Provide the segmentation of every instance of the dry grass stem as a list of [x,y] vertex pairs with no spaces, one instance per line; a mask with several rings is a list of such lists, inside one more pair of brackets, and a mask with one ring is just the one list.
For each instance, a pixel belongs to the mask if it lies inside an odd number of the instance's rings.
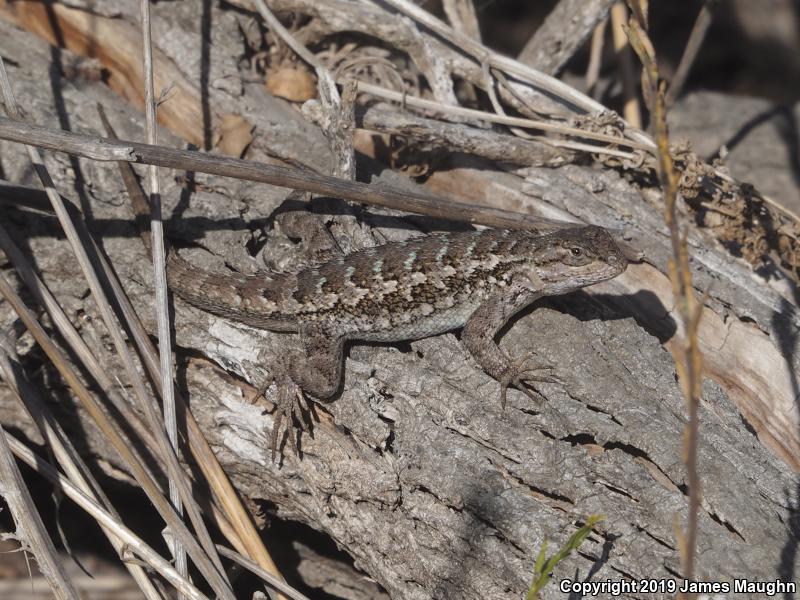
[[678,535],[678,545],[684,578],[693,581],[701,491],[697,465],[699,436],[699,418],[698,413],[702,382],[702,362],[698,339],[698,330],[703,304],[696,301],[691,275],[686,234],[678,221],[677,207],[678,183],[669,142],[666,114],[665,83],[660,80],[654,49],[646,33],[642,15],[646,13],[646,8],[631,0],[634,16],[630,19],[628,33],[632,45],[643,65],[643,82],[650,107],[655,135],[658,145],[658,172],[664,196],[664,218],[670,235],[672,254],[669,263],[669,273],[677,312],[682,331],[682,339],[673,357],[688,411],[688,421],[684,433],[684,454],[689,492],[687,523],[685,530]]
[[[42,436],[58,462],[71,481],[85,494],[106,509],[117,522],[122,522],[121,518],[66,435],[56,419],[52,415],[34,388],[23,375],[21,367],[0,344],[0,371],[4,380],[36,424]],[[126,567],[144,595],[149,600],[163,600],[161,596],[141,566],[125,562]],[[100,526],[119,557],[123,555],[123,542],[110,529]]]
[[[233,545],[254,558],[263,568],[268,569],[273,563],[239,498],[190,411],[186,402],[176,388],[176,397],[187,417],[189,447],[198,465],[224,512],[224,521],[218,518],[218,524]],[[160,391],[159,367],[155,349],[116,277],[100,250],[95,246],[95,250],[113,293],[125,319],[131,328],[131,333],[150,375]],[[48,309],[57,308],[50,315],[67,341],[77,340],[72,350],[83,359],[89,351],[54,299],[52,303],[42,302]],[[42,191],[18,186],[2,186],[5,198],[9,198],[9,189],[24,191],[13,195],[18,204],[53,214],[53,210]],[[104,391],[112,385],[94,358],[90,356],[86,363],[92,375]],[[135,428],[149,448],[156,450],[155,441],[145,428],[137,425]],[[0,235],[0,248],[7,252],[18,271],[24,277],[27,271],[20,267],[15,254],[9,252]],[[85,229],[81,230],[82,221],[77,220],[76,225],[83,237],[93,241]],[[131,412],[131,419],[126,421],[135,426],[139,419]],[[47,291],[40,282],[35,286]],[[37,298],[35,288],[30,288]],[[73,206],[69,205],[73,211],[78,212]]]
[[[580,138],[601,141],[620,146],[652,152],[655,145],[585,130],[548,121],[535,120],[509,116],[461,107],[445,105],[432,100],[411,96],[365,82],[358,81],[359,90],[377,97],[402,103],[411,107],[433,111],[440,115],[446,116],[466,117],[479,121],[490,122],[523,128],[534,129],[557,134],[574,136]],[[592,151],[600,153],[610,149],[599,146]],[[560,140],[566,145],[570,140]],[[556,142],[547,138],[548,142]]]
[[[182,497],[189,511],[195,530],[210,549],[209,555],[216,554],[192,495],[186,478],[167,439],[159,416],[134,365],[133,359],[122,336],[97,274],[67,211],[65,204],[58,193],[37,149],[26,143],[26,149],[86,279],[107,330],[122,361],[135,393],[148,418],[150,426],[159,444],[160,455],[166,464],[169,473],[181,487]],[[130,461],[127,466],[138,471],[137,481],[141,484],[147,483],[146,491],[171,529],[171,534],[185,539],[184,543],[193,548],[192,558],[209,583],[221,597],[232,599],[229,586],[224,577],[210,561],[171,507],[161,495],[155,482],[150,479],[128,448],[124,448]],[[2,59],[0,57],[0,85],[7,113],[19,118],[19,113]],[[96,406],[95,401],[77,378],[73,377],[70,385],[77,394],[77,385],[83,392],[78,396],[88,405]],[[106,434],[116,431],[110,421],[99,410],[92,416],[107,423]],[[54,362],[59,359],[64,362],[59,350],[50,341],[51,350],[48,354]],[[39,326],[38,342],[44,347],[46,335]],[[14,307],[20,315],[27,310],[20,301]],[[30,314],[26,323],[29,329],[38,325]],[[14,291],[9,288],[2,294],[8,298]],[[125,447],[121,437],[116,437],[116,443]],[[59,370],[63,373],[69,371],[65,363]]]
[[[150,165],[147,169],[150,205],[150,236],[152,247],[153,269],[160,369],[163,424],[174,454],[178,454],[178,428],[173,383],[173,373],[169,308],[166,274],[166,260],[160,190],[157,165]],[[148,144],[157,145],[156,104],[154,85],[150,8],[150,0],[140,0],[144,85],[146,140]],[[169,540],[178,572],[185,578],[189,574],[186,552],[179,539],[170,536]],[[168,482],[170,500],[179,518],[183,518],[183,506],[178,485],[171,475]],[[218,558],[208,552],[218,570],[224,573]],[[179,594],[179,600],[183,600],[183,596]]]
[[46,578],[55,597],[59,600],[79,600],[80,596],[67,575],[35,506],[10,449],[6,431],[0,425],[0,494],[6,501],[16,526],[16,537],[27,551],[31,551],[36,558],[40,570]]
[[52,483],[61,487],[66,495],[96,520],[104,528],[123,541],[128,551],[132,552],[162,576],[181,593],[194,600],[209,600],[197,588],[181,575],[163,558],[117,519],[60,473],[44,459],[34,453],[20,441],[8,435],[9,446],[17,457]]
[[624,2],[620,0],[611,9],[610,17],[613,42],[619,68],[619,74],[623,89],[624,102],[623,109],[623,115],[626,121],[638,129],[642,126],[641,114],[636,92],[636,80],[635,71],[628,41],[624,28],[627,21],[627,12]]

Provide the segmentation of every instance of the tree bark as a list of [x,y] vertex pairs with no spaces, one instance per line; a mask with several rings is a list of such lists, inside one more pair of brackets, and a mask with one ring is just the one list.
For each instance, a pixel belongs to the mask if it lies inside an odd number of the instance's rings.
[[[683,521],[687,504],[682,445],[685,409],[670,351],[677,338],[667,266],[669,251],[657,192],[615,170],[572,164],[504,170],[484,159],[455,153],[425,181],[428,190],[488,206],[608,226],[647,257],[616,280],[577,293],[540,302],[505,328],[500,343],[512,357],[535,351],[564,383],[540,385],[541,403],[510,389],[505,411],[499,404],[499,384],[482,372],[452,333],[407,344],[350,346],[342,394],[315,408],[313,432],[300,436],[300,457],[286,444],[278,464],[270,458],[271,402],[254,405],[248,400],[269,371],[269,361],[294,342],[291,336],[257,330],[206,314],[173,298],[179,381],[188,391],[191,408],[242,495],[266,501],[278,516],[301,522],[327,534],[394,598],[520,598],[527,588],[537,553],[545,539],[554,553],[592,513],[606,516],[580,549],[559,564],[542,597],[563,598],[558,581],[681,577],[674,523]],[[764,279],[703,230],[688,228],[695,286],[708,293],[699,333],[705,361],[699,466],[703,488],[697,566],[699,580],[793,580],[799,563],[795,519],[800,452],[797,295],[793,282]],[[199,245],[187,258],[210,268],[263,269],[251,255],[280,267],[297,261],[297,248],[274,230],[265,242],[259,230],[289,193],[285,189],[200,174],[192,177],[193,193],[186,192],[184,173],[162,171],[162,194],[173,240]],[[7,59],[14,88],[32,123],[99,134],[94,104],[103,102],[122,139],[141,139],[142,114],[91,74],[93,63],[51,48],[32,35],[0,21],[0,53]],[[47,161],[61,193],[74,199],[103,245],[146,324],[154,331],[149,267],[115,166],[48,152]],[[275,99],[235,69],[218,85],[213,62],[205,95],[211,109],[242,113],[255,127],[256,136],[246,158],[289,162],[326,172],[331,162],[323,135],[287,103]],[[22,246],[32,254],[45,280],[99,350],[107,346],[91,299],[52,217],[2,207]],[[376,208],[354,208],[334,199],[312,203],[343,247],[357,247],[410,236],[423,230],[464,226]],[[189,3],[157,3],[153,10],[163,36],[154,40],[191,82],[199,81],[195,38],[170,40],[167,31],[199,32]],[[213,7],[214,53],[236,55],[245,15]],[[31,174],[19,148],[3,142],[0,157],[5,180],[31,184]],[[106,466],[118,463],[79,410],[72,416],[73,429]],[[397,172],[360,170],[359,179],[419,189]],[[4,389],[0,422],[30,431]],[[162,143],[180,148],[186,142],[164,130]],[[0,308],[3,325],[14,321],[5,303]],[[72,411],[69,399],[62,399],[62,413]],[[356,149],[370,150],[358,134]]]

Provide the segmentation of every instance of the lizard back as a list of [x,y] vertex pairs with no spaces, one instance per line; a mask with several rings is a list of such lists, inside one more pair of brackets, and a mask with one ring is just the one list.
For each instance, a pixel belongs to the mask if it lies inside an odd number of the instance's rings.
[[[495,292],[509,285],[520,272],[529,274],[531,289],[541,288],[542,293],[560,293],[612,277],[624,269],[624,258],[607,232],[598,226],[570,228],[549,234],[527,231],[485,229],[480,231],[434,234],[361,250],[269,279],[262,275],[213,275],[195,268],[176,256],[171,257],[169,265],[170,286],[183,299],[209,312],[257,327],[277,331],[296,331],[303,325],[316,325],[336,336],[369,341],[396,341],[425,337],[463,326],[477,307]],[[580,258],[570,254],[577,247],[581,248]],[[565,260],[576,263],[565,266]]]

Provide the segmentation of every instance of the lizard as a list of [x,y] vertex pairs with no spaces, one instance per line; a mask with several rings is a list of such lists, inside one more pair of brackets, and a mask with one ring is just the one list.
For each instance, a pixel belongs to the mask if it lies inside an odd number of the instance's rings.
[[563,294],[612,278],[626,270],[627,258],[607,230],[595,225],[577,225],[554,231],[490,229],[458,232],[436,233],[343,254],[288,272],[270,276],[235,273],[221,275],[195,268],[173,251],[168,258],[167,275],[170,289],[190,305],[252,327],[299,335],[300,349],[292,348],[276,363],[274,377],[278,390],[278,409],[272,431],[272,451],[274,460],[282,420],[294,418],[303,394],[322,400],[332,397],[341,386],[346,342],[394,342],[415,340],[462,328],[462,342],[481,368],[501,384],[500,400],[505,408],[507,387],[513,386],[530,395],[525,384],[558,381],[541,372],[550,366],[532,364],[530,356],[513,360],[495,343],[495,336],[511,317],[543,296]]
[[[431,234],[333,256],[335,241],[311,264],[287,273],[246,275],[241,273],[215,274],[190,265],[172,248],[167,259],[167,280],[171,291],[196,308],[254,327],[299,335],[300,348],[293,348],[275,362],[273,377],[277,384],[277,411],[272,433],[272,453],[274,461],[282,419],[294,419],[303,394],[322,400],[332,397],[341,385],[345,343],[352,341],[379,342],[410,341],[462,328],[462,342],[481,368],[500,383],[500,401],[505,408],[507,388],[512,385],[532,397],[525,383],[558,381],[538,372],[552,367],[533,363],[529,356],[513,360],[494,342],[498,331],[517,313],[543,296],[564,294],[617,276],[625,270],[629,260],[608,231],[596,225],[565,225],[562,230],[489,229]],[[118,165],[146,246],[150,247],[149,232],[144,229],[150,207],[129,164],[121,161]],[[117,136],[101,109],[99,114],[110,138]],[[318,221],[314,221],[323,234],[331,236]],[[302,226],[294,228],[301,238]]]

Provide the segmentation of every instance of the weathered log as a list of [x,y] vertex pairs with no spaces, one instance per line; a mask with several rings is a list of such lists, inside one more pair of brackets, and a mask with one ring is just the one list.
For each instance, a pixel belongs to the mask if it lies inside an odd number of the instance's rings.
[[[499,406],[499,384],[481,371],[452,334],[395,346],[351,346],[342,394],[317,408],[313,435],[302,434],[300,458],[287,446],[279,465],[270,460],[271,403],[256,407],[247,401],[268,370],[269,358],[283,351],[292,338],[224,321],[174,300],[179,381],[188,389],[192,410],[243,496],[267,501],[275,514],[325,532],[395,598],[519,598],[527,587],[535,555],[545,538],[558,548],[591,513],[607,517],[579,550],[559,565],[543,597],[563,597],[557,586],[560,579],[680,578],[674,523],[686,513],[687,495],[682,457],[683,402],[669,349],[679,335],[671,311],[671,289],[665,273],[668,249],[657,190],[640,187],[616,171],[571,164],[556,169],[535,167],[509,172],[474,157],[457,155],[425,182],[430,190],[493,207],[587,221],[615,229],[647,257],[613,282],[539,304],[507,327],[500,344],[514,356],[533,351],[552,364],[565,385],[541,384],[541,404],[511,390],[506,411]],[[703,487],[697,569],[699,579],[793,579],[798,565],[794,519],[797,492],[794,472],[800,465],[800,421],[796,410],[799,324],[793,283],[767,281],[704,232],[693,228],[689,235],[696,286],[710,292],[699,332],[707,370],[701,412],[700,470]],[[263,244],[257,230],[287,196],[287,190],[204,175],[194,176],[194,193],[187,197],[180,173],[161,172],[173,238],[201,245],[191,258],[212,268],[257,269],[247,249]],[[103,101],[122,138],[140,138],[142,116],[99,81],[63,75],[65,63],[83,64],[65,51],[53,53],[29,33],[0,24],[0,53],[11,62],[10,77],[31,121],[57,128],[101,132],[93,104]],[[82,207],[147,325],[154,331],[148,258],[135,231],[115,166],[47,154],[61,192]],[[277,154],[325,172],[329,163],[322,135],[286,104],[269,97],[260,86],[240,82],[207,89],[208,103],[244,114],[257,128],[250,158]],[[96,312],[52,218],[4,208],[3,214],[51,287],[90,339],[104,340]],[[355,212],[334,200],[314,203],[345,247],[402,238],[423,229],[459,226],[375,209]],[[215,8],[216,53],[234,52],[239,33],[233,14]],[[0,145],[4,177],[16,183],[31,183],[29,169],[15,145]],[[258,256],[276,263],[294,260],[294,247],[273,231]],[[163,26],[197,27],[179,2],[154,6]],[[107,465],[117,463],[93,428],[76,426],[74,430]],[[2,423],[27,428],[3,391]],[[397,174],[386,172],[372,179],[416,188]],[[181,146],[181,140],[164,132],[164,145]],[[14,318],[2,304],[3,324]]]

